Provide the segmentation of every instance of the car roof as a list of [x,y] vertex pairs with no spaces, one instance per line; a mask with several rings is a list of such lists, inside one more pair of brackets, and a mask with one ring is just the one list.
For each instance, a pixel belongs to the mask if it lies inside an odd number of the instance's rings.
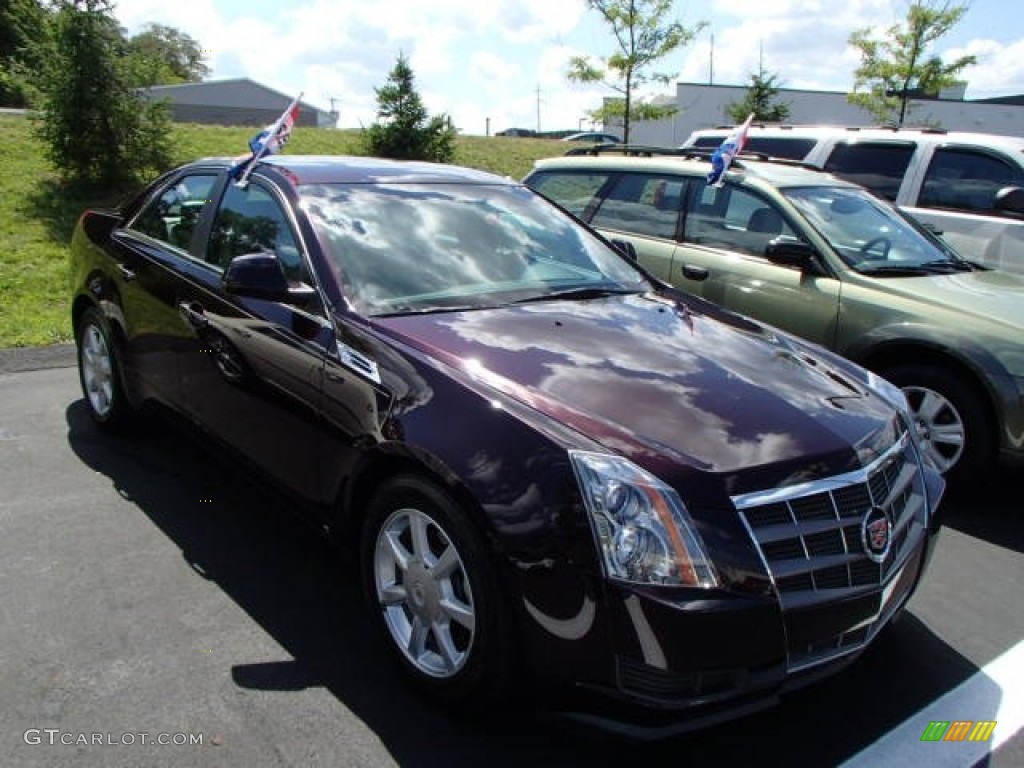
[[[255,170],[265,167],[285,170],[296,184],[337,183],[426,183],[487,184],[516,185],[514,180],[487,172],[453,165],[413,161],[401,161],[374,157],[329,155],[297,155],[283,154],[261,158]],[[215,166],[229,167],[234,158],[222,157],[209,157],[190,163],[185,167]]]
[[[918,141],[922,140],[937,144],[949,143],[988,146],[1001,146],[1014,150],[1024,150],[1024,138],[1006,135],[923,128],[895,128],[801,124],[750,125],[749,134],[779,138],[789,137],[822,140],[828,138],[841,138],[855,141],[864,140],[876,140],[897,141],[901,139]],[[727,136],[736,127],[718,127],[695,130],[689,138]]]
[[[534,166],[536,171],[564,170],[623,171],[655,173],[680,172],[690,176],[706,176],[711,169],[709,160],[671,155],[644,157],[603,154],[599,156],[583,155],[554,157],[536,161]],[[819,186],[824,184],[830,186],[856,187],[856,185],[819,170],[793,163],[766,162],[741,156],[729,169],[730,177],[740,174],[746,177],[760,179],[775,187]]]
[[590,137],[607,137],[615,139],[615,141],[620,141],[619,137],[609,132],[601,132],[590,131],[586,132],[582,132],[576,133],[566,136],[561,140],[566,141],[571,141],[589,138]]

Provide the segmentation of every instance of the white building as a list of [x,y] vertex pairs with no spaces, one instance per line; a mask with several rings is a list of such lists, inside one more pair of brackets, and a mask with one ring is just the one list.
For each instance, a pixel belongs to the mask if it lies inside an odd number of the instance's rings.
[[[673,117],[656,121],[635,121],[630,124],[630,143],[660,146],[679,146],[693,130],[733,124],[727,107],[743,100],[748,86],[713,85],[692,83],[677,83],[674,104],[679,110]],[[936,99],[912,100],[906,125],[927,125],[948,130],[968,131],[1017,136],[1024,136],[1024,95],[999,99],[963,100],[964,85]],[[787,124],[830,124],[864,126],[878,124],[870,112],[849,103],[845,92],[780,89],[773,103],[783,103],[789,105],[790,113]],[[622,124],[610,123],[605,127],[621,134]],[[664,96],[655,101],[672,103],[671,97]]]

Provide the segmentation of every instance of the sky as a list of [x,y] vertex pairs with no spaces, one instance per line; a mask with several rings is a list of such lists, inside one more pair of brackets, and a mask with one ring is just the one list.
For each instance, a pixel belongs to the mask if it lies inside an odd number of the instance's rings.
[[[567,63],[573,55],[606,56],[615,50],[610,30],[583,0],[289,0],[115,0],[114,14],[131,35],[151,21],[172,26],[192,36],[204,50],[212,79],[247,77],[322,108],[338,110],[340,128],[370,125],[377,114],[374,88],[383,85],[400,52],[410,60],[417,89],[431,114],[447,113],[461,132],[478,136],[512,127],[547,130],[596,129],[586,115],[615,92],[601,85],[583,87],[566,81]],[[849,91],[860,56],[846,44],[852,30],[868,26],[882,31],[905,16],[908,0],[676,0],[674,17],[688,28],[707,22],[690,43],[658,66],[673,81],[745,86],[760,62],[785,88]],[[968,99],[1024,93],[1024,13],[1008,11],[1018,0],[973,0],[961,22],[929,50],[948,61],[968,53],[977,56],[977,64],[964,71]],[[674,85],[647,92],[674,94]]]

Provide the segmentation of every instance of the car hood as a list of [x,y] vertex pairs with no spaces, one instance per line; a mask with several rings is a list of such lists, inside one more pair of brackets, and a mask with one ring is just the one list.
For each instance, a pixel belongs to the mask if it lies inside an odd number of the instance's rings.
[[882,435],[889,435],[895,411],[850,375],[855,371],[823,350],[809,348],[750,321],[698,301],[693,309],[677,295],[648,293],[581,301],[554,300],[499,308],[374,319],[377,330],[415,348],[455,370],[461,379],[498,391],[570,427],[606,448],[648,466],[667,461],[706,471],[726,472],[790,462],[804,470],[812,458],[823,476],[873,460]]

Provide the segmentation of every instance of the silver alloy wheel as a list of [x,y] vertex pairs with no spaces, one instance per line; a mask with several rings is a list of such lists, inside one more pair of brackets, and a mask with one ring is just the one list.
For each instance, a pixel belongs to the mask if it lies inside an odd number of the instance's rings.
[[962,458],[966,440],[966,431],[962,416],[952,403],[939,392],[922,386],[906,386],[901,389],[906,396],[911,408],[911,413],[924,453],[944,475]]
[[468,575],[463,562],[451,539],[436,521],[420,510],[404,508],[392,513],[378,533],[373,562],[376,593],[386,625],[393,639],[416,670],[434,678],[449,678],[457,674],[469,659],[475,634],[476,616]]
[[101,418],[106,418],[112,413],[114,387],[113,368],[109,346],[101,329],[91,322],[86,327],[82,335],[81,368],[85,392],[95,414]]

